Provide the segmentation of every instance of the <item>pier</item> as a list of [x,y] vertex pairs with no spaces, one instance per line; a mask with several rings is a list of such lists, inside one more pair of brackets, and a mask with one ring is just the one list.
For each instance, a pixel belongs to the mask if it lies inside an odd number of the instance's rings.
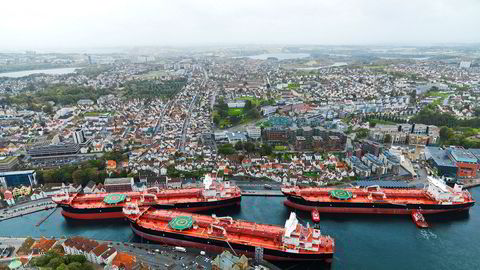
[[0,213],[0,221],[2,221],[14,218],[19,217],[33,213],[50,209],[58,207],[55,203],[51,202],[45,202],[47,203],[43,203],[36,205],[29,205],[23,206],[23,205],[11,207],[4,210],[3,213]]
[[56,208],[46,216],[39,221],[36,225],[37,228],[39,226],[44,222],[56,211],[57,211],[58,208]]
[[241,196],[284,196],[284,194],[280,191],[282,190],[243,190],[241,194],[243,195]]
[[461,182],[461,183],[465,186],[463,187],[467,189],[475,187],[480,186],[480,179],[478,178],[476,179],[466,179]]

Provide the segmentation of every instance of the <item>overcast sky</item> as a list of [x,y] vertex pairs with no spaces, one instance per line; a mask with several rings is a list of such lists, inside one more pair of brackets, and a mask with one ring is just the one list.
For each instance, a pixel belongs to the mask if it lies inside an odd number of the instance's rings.
[[323,44],[327,45],[374,44],[399,44],[462,43],[480,42],[480,0],[240,0],[136,0],[132,1],[112,0],[15,0],[2,2],[0,6],[0,49],[35,49],[159,45],[271,44]]

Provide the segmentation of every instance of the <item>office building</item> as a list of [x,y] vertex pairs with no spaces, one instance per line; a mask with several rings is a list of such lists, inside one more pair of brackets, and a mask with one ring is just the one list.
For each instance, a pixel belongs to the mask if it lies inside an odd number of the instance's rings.
[[85,134],[84,133],[83,129],[79,129],[81,128],[77,129],[76,129],[73,135],[74,139],[74,142],[77,144],[81,144],[85,142],[86,142]]

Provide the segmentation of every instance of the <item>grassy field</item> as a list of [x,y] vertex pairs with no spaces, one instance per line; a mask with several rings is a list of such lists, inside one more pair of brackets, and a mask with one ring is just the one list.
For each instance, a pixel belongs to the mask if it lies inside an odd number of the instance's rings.
[[297,89],[301,86],[297,83],[289,83],[288,85],[288,89],[291,90]]
[[242,108],[229,108],[228,111],[228,115],[231,116],[241,116],[243,113],[244,109]]
[[318,177],[318,173],[316,172],[304,172],[303,175],[307,177]]
[[147,73],[143,74],[138,77],[141,79],[147,79],[162,78],[160,77],[164,76],[168,75],[168,73],[162,70],[158,70],[156,71],[151,71]]
[[275,151],[283,151],[288,150],[288,147],[286,146],[280,145],[276,145],[274,148]]
[[438,91],[429,91],[431,92],[427,92],[425,96],[428,97],[442,97],[444,98],[449,96],[451,94],[447,93]]
[[85,117],[89,116],[93,117],[97,116],[106,115],[112,114],[108,112],[85,112],[84,115]]
[[248,97],[248,96],[246,97],[239,97],[234,99],[237,100],[247,100],[251,101],[252,105],[256,106],[260,105],[260,104],[262,101],[262,99],[258,99],[253,97]]
[[428,97],[439,97],[431,104],[434,105],[434,106],[443,104],[444,99],[448,97],[451,94],[447,93],[438,91],[429,91],[431,92],[427,92],[425,96]]

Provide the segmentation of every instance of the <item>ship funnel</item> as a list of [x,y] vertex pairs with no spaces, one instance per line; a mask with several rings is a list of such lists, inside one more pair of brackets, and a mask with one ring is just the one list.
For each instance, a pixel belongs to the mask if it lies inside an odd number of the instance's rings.
[[205,189],[209,189],[212,184],[212,180],[213,181],[210,175],[208,174],[206,174],[203,181],[204,187]]
[[455,184],[454,187],[454,192],[462,192],[463,188],[463,185],[461,185]]
[[289,219],[286,221],[285,226],[285,237],[290,237],[291,233],[297,228],[298,222],[297,217],[296,219],[296,214],[293,212],[291,212]]

